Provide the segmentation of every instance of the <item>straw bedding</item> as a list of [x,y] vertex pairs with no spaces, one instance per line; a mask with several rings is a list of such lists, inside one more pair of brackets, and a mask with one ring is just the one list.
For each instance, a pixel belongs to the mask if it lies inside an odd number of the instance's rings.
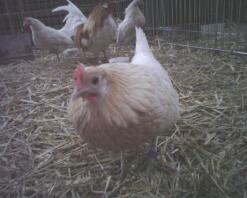
[[[212,198],[229,197],[247,197],[247,82],[247,75],[246,58],[225,54],[216,54],[206,51],[192,51],[188,49],[177,49],[169,47],[163,47],[159,49],[154,44],[153,49],[156,56],[169,72],[180,95],[182,112],[181,119],[171,131],[169,136],[157,138],[159,168],[147,172],[139,169],[139,164],[145,160],[146,147],[138,151],[130,151],[127,156],[130,167],[129,173],[124,181],[120,184],[118,171],[120,160],[120,155],[101,151],[91,148],[78,137],[67,118],[66,107],[72,88],[72,73],[78,60],[63,60],[59,63],[51,61],[49,57],[41,57],[33,61],[24,61],[0,66],[0,178],[0,194],[4,197],[172,197],[208,197]],[[119,55],[124,55],[129,53],[123,50]]]

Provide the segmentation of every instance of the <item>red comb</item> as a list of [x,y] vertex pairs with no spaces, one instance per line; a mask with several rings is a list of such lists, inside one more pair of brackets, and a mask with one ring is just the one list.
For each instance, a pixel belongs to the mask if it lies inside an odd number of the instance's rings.
[[75,70],[74,71],[73,77],[75,81],[77,87],[79,87],[81,85],[81,81],[83,77],[85,69],[85,66],[83,64],[79,64]]
[[28,25],[28,17],[23,17],[23,23],[24,25]]

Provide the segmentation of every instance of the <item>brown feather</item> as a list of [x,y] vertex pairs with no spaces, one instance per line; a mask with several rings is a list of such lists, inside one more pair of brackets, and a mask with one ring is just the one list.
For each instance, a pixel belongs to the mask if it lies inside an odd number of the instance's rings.
[[113,7],[113,3],[108,3],[108,8],[104,8],[103,5],[103,3],[101,2],[95,7],[93,9],[89,15],[89,16],[86,22],[78,27],[76,30],[74,44],[75,42],[76,47],[86,50],[88,46],[82,46],[81,42],[82,38],[87,39],[91,45],[93,41],[92,38],[103,25],[106,18],[112,13]]
[[90,37],[96,33],[98,29],[102,27],[103,25],[104,20],[108,17],[109,13],[108,13],[106,8],[102,7],[101,3],[99,3],[92,11],[89,16],[85,24],[83,29],[84,29],[82,37],[86,37],[85,38],[89,35]]
[[81,35],[83,31],[84,25],[85,24],[80,24],[76,29],[75,34],[74,43],[77,48],[81,48],[82,47],[81,44]]

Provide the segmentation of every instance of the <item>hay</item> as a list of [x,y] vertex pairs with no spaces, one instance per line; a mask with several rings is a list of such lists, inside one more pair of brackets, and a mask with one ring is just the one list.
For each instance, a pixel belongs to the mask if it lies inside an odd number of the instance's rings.
[[[32,62],[24,61],[18,64],[0,65],[0,106],[1,110],[0,119],[0,177],[0,194],[4,197],[142,197],[235,197],[246,197],[247,191],[247,111],[247,71],[246,62],[244,58],[224,54],[218,55],[203,51],[192,51],[188,49],[180,49],[166,48],[161,45],[159,50],[155,44],[153,48],[157,57],[164,65],[172,76],[175,86],[179,90],[182,110],[182,118],[174,128],[171,135],[157,138],[157,144],[160,152],[159,159],[161,169],[152,172],[148,175],[138,169],[137,165],[142,162],[145,150],[141,151],[143,155],[134,151],[128,154],[128,159],[131,164],[130,172],[124,182],[120,184],[118,171],[120,155],[95,150],[82,141],[74,131],[66,116],[66,108],[71,89],[71,75],[78,60],[64,60],[60,63],[56,63],[44,58],[40,58]],[[123,50],[120,56],[129,52]]]

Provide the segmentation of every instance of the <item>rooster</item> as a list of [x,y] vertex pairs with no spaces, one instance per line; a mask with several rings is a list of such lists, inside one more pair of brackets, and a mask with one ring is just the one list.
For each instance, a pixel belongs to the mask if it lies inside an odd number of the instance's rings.
[[133,0],[128,6],[125,10],[125,17],[123,21],[119,24],[117,32],[117,44],[125,44],[123,45],[129,44],[134,41],[135,35],[135,27],[144,27],[145,23],[145,18],[141,10],[144,4],[143,0]]
[[85,67],[81,64],[74,70],[74,89],[68,107],[68,113],[69,117],[77,131],[85,141],[98,148],[105,150],[116,152],[123,151],[129,149],[134,149],[143,144],[150,141],[160,133],[164,133],[175,124],[179,117],[179,100],[178,95],[172,84],[168,74],[155,58],[149,47],[146,36],[141,28],[136,28],[136,48],[134,57],[130,63],[109,63],[101,65],[97,67]]
[[115,22],[113,17],[114,7],[114,3],[111,3],[107,1],[102,1],[95,7],[94,7],[87,20],[84,24],[82,24],[77,28],[74,41],[77,47],[81,48],[83,52],[87,52],[88,51],[93,53],[96,58],[97,60],[101,51],[104,53],[104,57],[107,62],[106,50],[109,45],[114,42],[116,36],[117,26],[116,22]]
[[62,31],[54,29],[54,28],[47,26],[43,23],[37,19],[30,17],[24,17],[24,19],[23,23],[25,27],[30,27],[32,34],[32,39],[34,44],[36,48],[47,50],[48,50],[52,53],[56,53],[58,60],[59,58],[59,51],[62,49],[69,48],[67,47],[73,46],[73,42],[71,38]]

